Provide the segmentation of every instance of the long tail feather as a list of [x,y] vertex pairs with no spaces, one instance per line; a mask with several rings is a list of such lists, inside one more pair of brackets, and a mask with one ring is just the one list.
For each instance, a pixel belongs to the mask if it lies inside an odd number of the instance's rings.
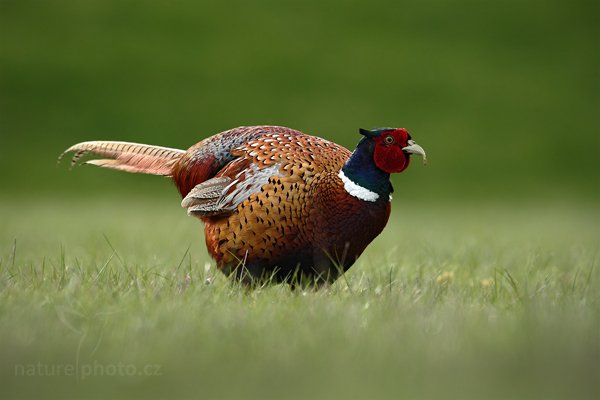
[[164,147],[125,142],[113,141],[90,141],[80,143],[72,146],[60,155],[59,162],[65,154],[75,152],[71,161],[71,167],[77,165],[83,156],[90,154],[97,157],[93,159],[84,163],[114,169],[135,173],[142,173],[167,176],[171,175],[173,166],[186,151]]

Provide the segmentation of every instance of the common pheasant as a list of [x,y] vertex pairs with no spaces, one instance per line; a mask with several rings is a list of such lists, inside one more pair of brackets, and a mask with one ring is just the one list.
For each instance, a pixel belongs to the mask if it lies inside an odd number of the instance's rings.
[[96,157],[85,163],[124,171],[168,176],[172,178],[183,198],[182,205],[188,213],[204,222],[206,246],[221,271],[246,283],[270,281],[279,282],[308,282],[318,285],[332,282],[353,265],[369,243],[382,231],[390,215],[392,186],[389,179],[391,173],[401,172],[408,167],[411,154],[421,155],[426,160],[425,150],[413,141],[405,128],[359,129],[363,136],[353,153],[338,144],[285,127],[271,126],[237,127],[205,139],[186,150],[116,141],[95,141],[79,143],[67,149],[64,153],[74,152],[71,165],[75,165],[88,153]]

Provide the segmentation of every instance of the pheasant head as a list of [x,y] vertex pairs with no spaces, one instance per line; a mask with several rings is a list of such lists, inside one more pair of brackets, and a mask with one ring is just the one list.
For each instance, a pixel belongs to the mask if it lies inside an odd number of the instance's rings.
[[358,130],[363,136],[356,148],[339,173],[344,183],[346,190],[353,196],[369,201],[375,201],[381,197],[386,199],[393,190],[389,178],[389,174],[403,172],[409,166],[411,154],[423,157],[423,162],[426,163],[426,154],[423,148],[416,143],[405,128],[378,128],[370,130],[362,129]]
[[359,131],[367,140],[371,140],[374,144],[374,154],[373,154],[375,165],[382,170],[388,173],[402,172],[407,168],[410,162],[410,155],[415,154],[423,157],[423,162],[426,163],[426,154],[423,148],[416,143],[405,128],[377,128],[372,130],[359,129]]

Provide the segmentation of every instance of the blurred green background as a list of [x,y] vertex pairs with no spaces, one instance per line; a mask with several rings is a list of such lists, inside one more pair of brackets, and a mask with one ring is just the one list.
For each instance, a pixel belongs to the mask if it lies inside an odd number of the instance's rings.
[[2,196],[40,195],[136,191],[160,196],[169,191],[164,181],[85,168],[69,174],[66,166],[56,169],[56,156],[73,142],[97,139],[125,140],[185,148],[210,135],[239,125],[272,124],[289,126],[354,148],[359,127],[404,126],[429,153],[430,165],[424,169],[416,163],[405,174],[393,178],[398,192],[413,199],[497,200],[544,199],[554,196],[595,201],[599,193],[598,174],[600,165],[597,115],[600,108],[600,83],[598,2],[586,1],[325,1],[209,1],[59,0],[55,1],[1,0],[0,5],[0,109]]

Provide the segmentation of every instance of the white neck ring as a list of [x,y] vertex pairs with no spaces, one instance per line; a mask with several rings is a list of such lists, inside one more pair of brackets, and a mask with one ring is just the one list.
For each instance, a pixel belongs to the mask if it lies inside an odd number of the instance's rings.
[[375,202],[379,198],[378,194],[359,185],[348,178],[344,173],[342,169],[338,174],[342,181],[344,185],[344,189],[352,196],[364,201]]

